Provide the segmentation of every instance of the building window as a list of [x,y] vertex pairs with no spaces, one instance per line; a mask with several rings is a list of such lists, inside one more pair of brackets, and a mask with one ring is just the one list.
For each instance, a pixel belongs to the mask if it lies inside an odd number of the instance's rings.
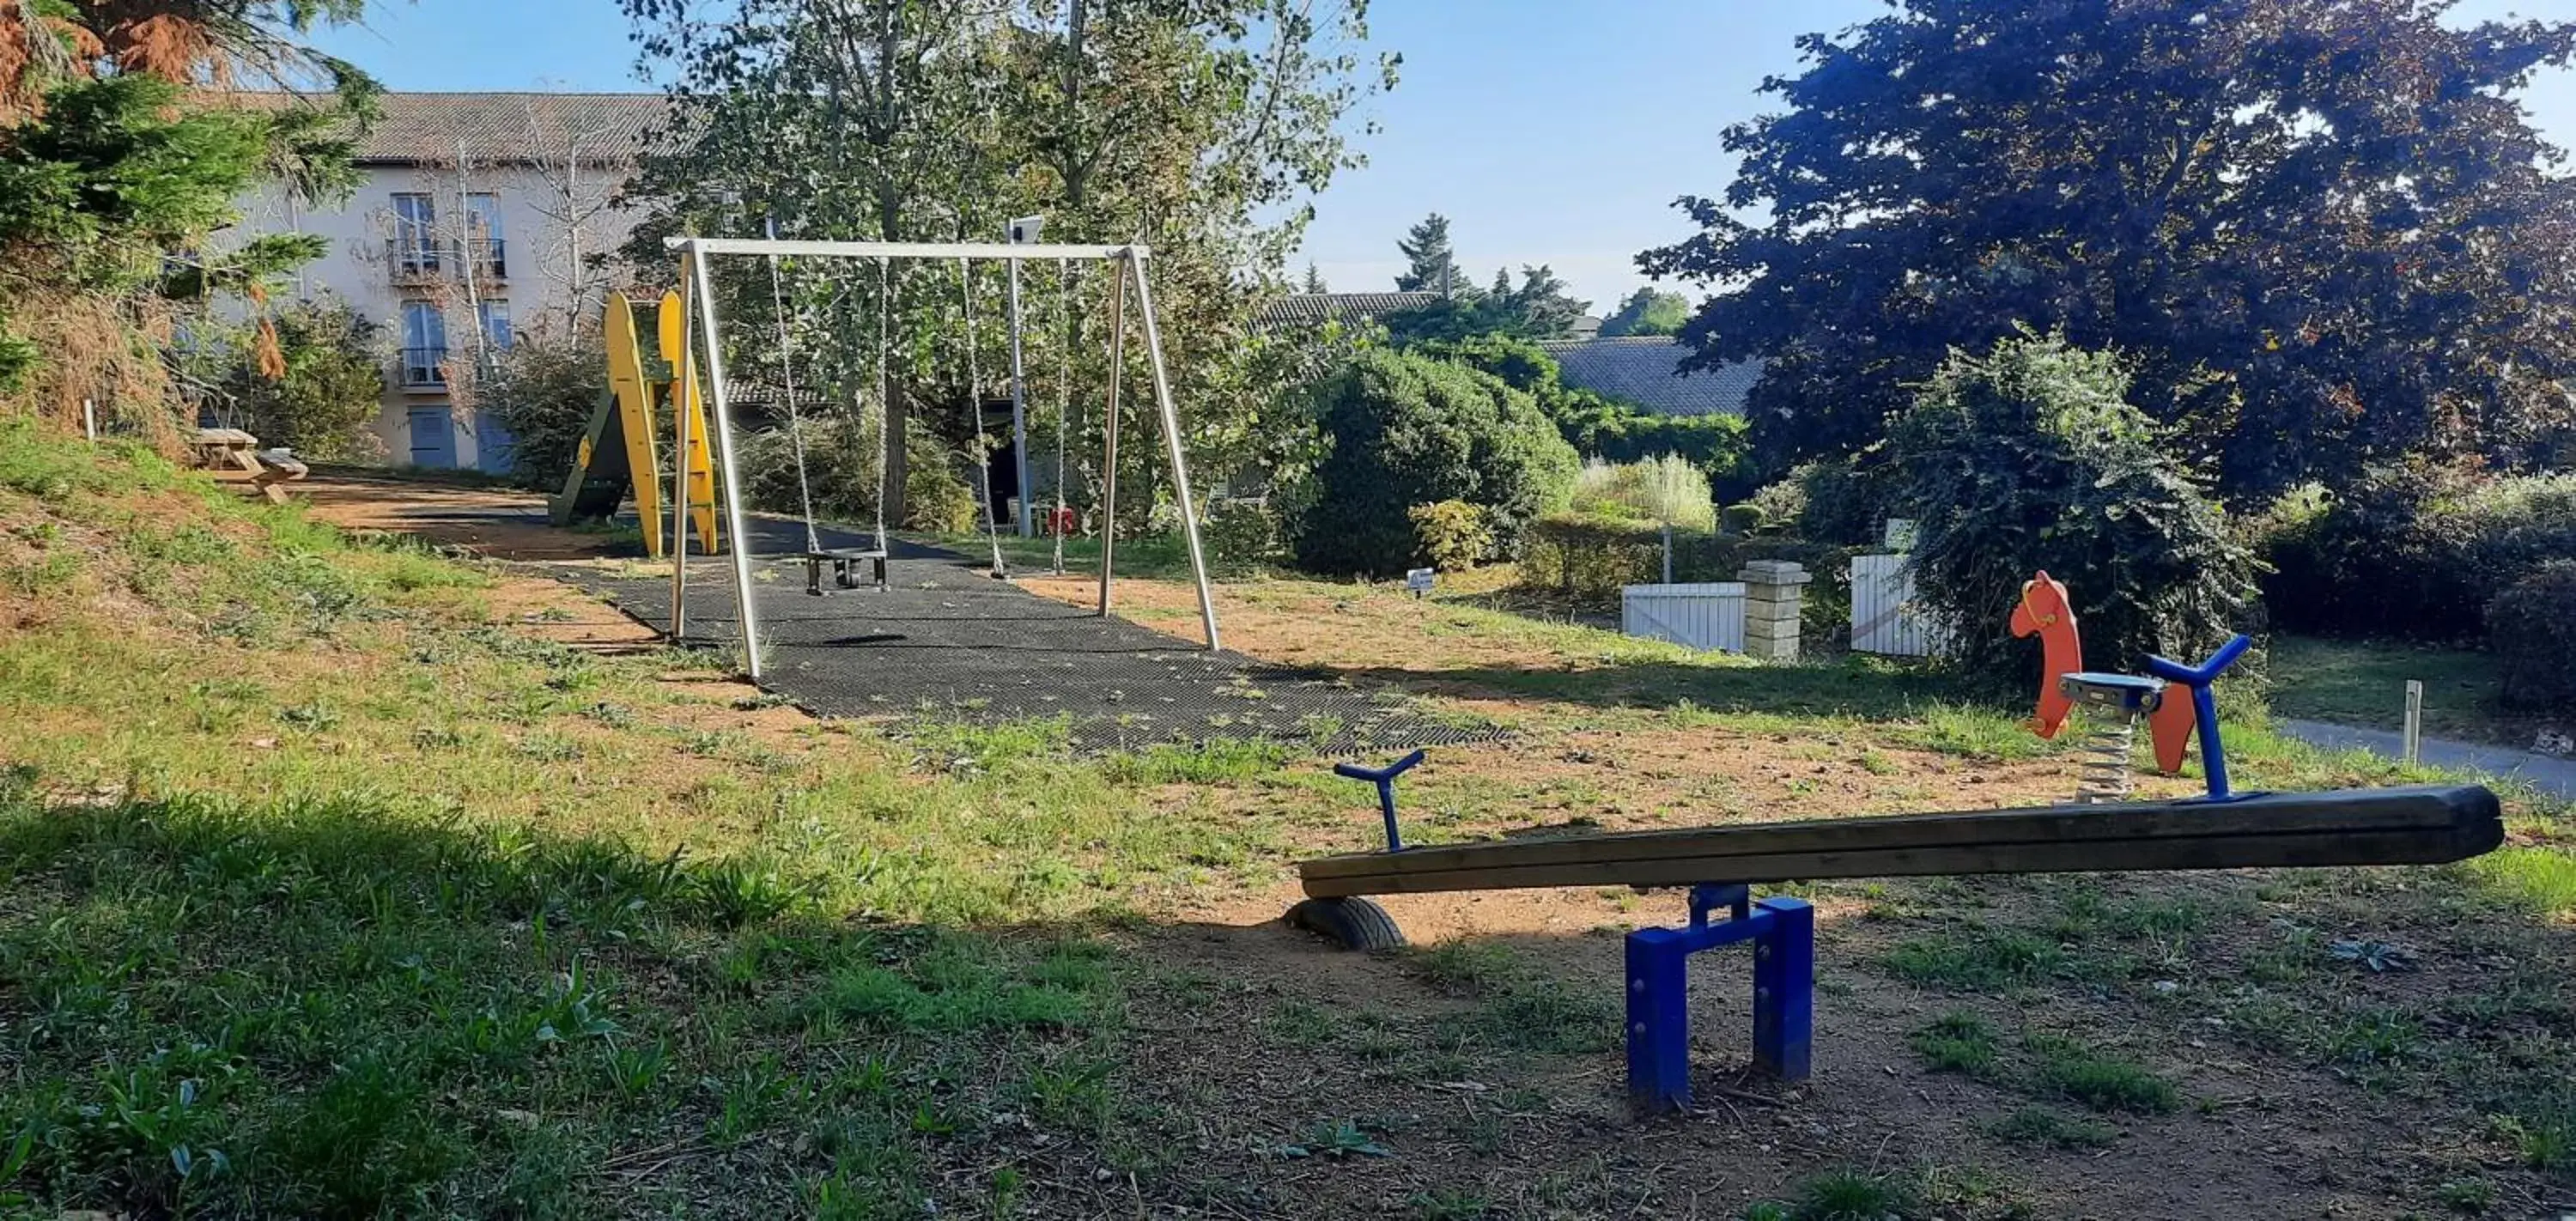
[[465,197],[468,213],[467,251],[471,260],[470,267],[477,277],[485,279],[506,279],[505,244],[499,194],[493,193],[468,193]]
[[493,351],[509,351],[515,342],[509,302],[504,299],[483,299],[478,306],[479,319],[484,334]]
[[406,387],[420,388],[444,386],[445,382],[443,365],[447,356],[447,345],[443,313],[435,302],[410,300],[403,305],[403,346],[401,356],[401,384]]
[[435,273],[439,267],[435,205],[432,197],[424,193],[397,193],[392,196],[395,224],[392,252],[396,269],[403,274]]

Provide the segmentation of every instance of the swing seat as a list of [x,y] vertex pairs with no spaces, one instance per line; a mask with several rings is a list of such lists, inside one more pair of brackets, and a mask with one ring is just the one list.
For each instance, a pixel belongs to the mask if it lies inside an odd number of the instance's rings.
[[886,551],[858,548],[820,549],[806,552],[803,557],[808,579],[807,594],[823,597],[828,592],[823,583],[823,574],[826,564],[831,568],[834,587],[845,590],[859,588],[855,566],[863,561],[872,565],[873,587],[882,591],[889,587]]

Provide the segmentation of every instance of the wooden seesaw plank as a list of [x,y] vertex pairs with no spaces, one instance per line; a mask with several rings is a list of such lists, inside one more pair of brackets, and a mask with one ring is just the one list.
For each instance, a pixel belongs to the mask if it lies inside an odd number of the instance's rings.
[[2504,839],[2499,803],[2480,786],[2421,786],[2305,794],[2272,794],[2224,804],[2148,803],[1877,817],[1453,845],[1317,859],[1300,865],[1305,892],[1315,897],[1511,888],[1771,882],[1859,877],[2445,863],[2489,852]]

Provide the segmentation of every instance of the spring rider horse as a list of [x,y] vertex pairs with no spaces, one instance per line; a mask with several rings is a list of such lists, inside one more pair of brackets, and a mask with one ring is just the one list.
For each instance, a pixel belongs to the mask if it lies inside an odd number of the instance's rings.
[[[2087,757],[2079,801],[2117,801],[2129,792],[2128,764],[2137,718],[2147,717],[2157,769],[2167,774],[2179,773],[2193,733],[2198,732],[2209,801],[2229,801],[2245,795],[2230,792],[2211,683],[2250,649],[2251,639],[2238,633],[2197,667],[2151,655],[2145,661],[2151,676],[2084,671],[2080,636],[2066,586],[2041,570],[2024,586],[2008,623],[2015,637],[2039,636],[2043,650],[2043,671],[2032,728],[2042,738],[2054,738],[2077,705],[2098,709],[2104,716],[2083,747]],[[2190,692],[2189,700],[2170,699],[2169,684],[2180,684]]]

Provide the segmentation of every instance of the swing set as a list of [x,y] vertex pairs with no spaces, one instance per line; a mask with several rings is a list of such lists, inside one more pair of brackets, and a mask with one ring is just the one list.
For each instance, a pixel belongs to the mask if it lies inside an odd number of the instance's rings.
[[[712,259],[757,256],[768,264],[778,380],[797,480],[808,594],[822,596],[827,568],[837,589],[859,588],[859,565],[868,565],[875,589],[885,589],[890,548],[886,514],[901,437],[889,435],[894,303],[919,265],[953,263],[966,342],[965,371],[969,409],[975,412],[976,507],[988,538],[991,576],[1007,577],[986,434],[974,270],[980,264],[1002,262],[1012,270],[1010,304],[1015,414],[1025,394],[1020,359],[1019,263],[1057,264],[1057,321],[1070,336],[1079,267],[1097,263],[1112,269],[1107,294],[1108,358],[1097,516],[1101,548],[1096,614],[1109,615],[1113,601],[1119,433],[1128,294],[1134,292],[1159,423],[1191,564],[1207,649],[1221,647],[1178,416],[1146,272],[1149,250],[1141,245],[803,241],[778,238],[758,239],[672,238],[666,245],[681,255],[683,278],[670,319],[680,332],[680,352],[666,347],[679,386],[693,386],[702,361],[712,426],[686,427],[690,412],[675,412],[673,472],[705,469],[710,439],[726,535],[747,539],[722,320],[712,290]],[[809,264],[868,263],[877,265],[872,396],[855,387],[849,397],[860,434],[878,438],[873,530],[869,546],[826,547],[817,513],[799,385],[818,386],[811,367],[798,377],[798,333],[812,329],[804,294],[789,292],[790,277]],[[1053,567],[1062,573],[1064,522],[1077,518],[1067,499],[1074,371],[1069,339],[1057,372]],[[731,554],[744,672],[756,682],[764,675],[751,549],[737,544]],[[689,576],[682,514],[693,497],[672,499],[671,638],[685,634]],[[1028,503],[1026,454],[1015,452],[1022,504]],[[825,308],[839,314],[851,296],[846,281]],[[875,431],[866,416],[874,398]]]

